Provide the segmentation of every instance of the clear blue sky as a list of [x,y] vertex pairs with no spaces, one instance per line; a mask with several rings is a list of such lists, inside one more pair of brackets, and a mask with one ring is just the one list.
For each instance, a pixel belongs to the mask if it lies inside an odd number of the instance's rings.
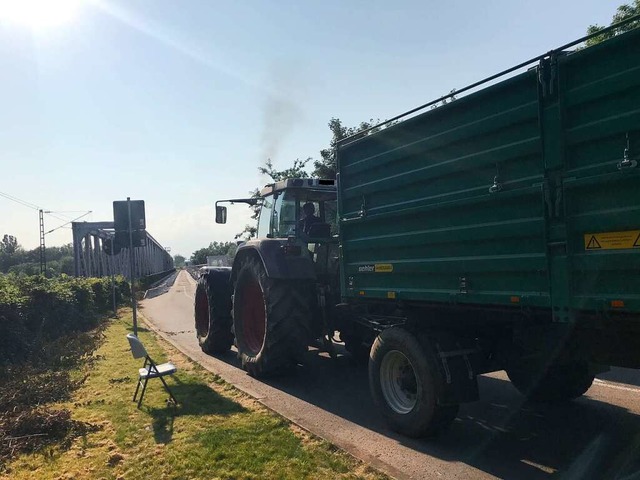
[[[331,139],[326,123],[335,116],[349,126],[371,118],[387,118],[583,35],[590,23],[608,24],[621,0],[455,1],[225,1],[191,0],[85,1],[60,25],[40,28],[0,16],[0,190],[52,211],[93,210],[88,221],[112,220],[112,201],[129,197],[146,201],[148,230],[162,244],[188,257],[193,251],[215,240],[228,241],[249,221],[245,206],[230,210],[230,223],[222,228],[213,222],[213,204],[216,199],[241,196],[266,181],[257,174],[257,166],[270,157],[278,167],[287,168],[295,158],[316,157]],[[0,197],[0,234],[14,234],[26,249],[38,246],[38,213]],[[62,229],[47,236],[48,246],[71,242],[71,231]],[[47,216],[47,230],[63,222]]]

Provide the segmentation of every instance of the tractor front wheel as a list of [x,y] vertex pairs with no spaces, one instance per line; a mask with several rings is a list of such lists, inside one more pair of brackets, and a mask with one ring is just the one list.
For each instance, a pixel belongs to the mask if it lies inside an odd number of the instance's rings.
[[308,294],[310,290],[304,281],[274,279],[268,278],[260,260],[247,258],[240,268],[235,285],[233,300],[233,324],[238,352],[243,368],[251,375],[256,377],[275,372],[296,364],[303,357],[312,338],[311,327],[311,299]]
[[233,343],[231,308],[230,270],[213,270],[202,275],[199,279],[196,287],[194,312],[196,333],[200,347],[206,354],[219,354],[229,351]]

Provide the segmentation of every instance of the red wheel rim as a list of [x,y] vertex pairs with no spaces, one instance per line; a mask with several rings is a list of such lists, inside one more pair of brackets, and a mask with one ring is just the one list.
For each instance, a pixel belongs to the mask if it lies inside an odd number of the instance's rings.
[[266,320],[264,298],[262,290],[257,280],[251,278],[244,290],[245,294],[244,303],[242,310],[242,330],[245,346],[251,355],[257,355],[262,348],[266,330]]
[[209,304],[207,296],[205,292],[198,290],[196,295],[195,302],[195,311],[196,329],[199,336],[204,336],[208,335],[209,323]]

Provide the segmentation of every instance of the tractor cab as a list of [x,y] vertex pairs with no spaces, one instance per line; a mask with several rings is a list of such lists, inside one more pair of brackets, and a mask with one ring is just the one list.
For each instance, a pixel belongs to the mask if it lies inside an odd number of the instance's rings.
[[[265,186],[257,197],[242,199],[219,200],[216,204],[216,223],[226,223],[227,211],[220,203],[246,203],[259,209],[256,238],[249,241],[239,249],[239,253],[245,249],[259,250],[266,263],[271,251],[267,245],[280,244],[280,252],[285,254],[286,263],[291,262],[296,255],[314,263],[308,267],[318,281],[337,283],[338,257],[337,190],[335,179],[325,179],[294,178],[282,180]],[[274,271],[266,265],[269,272]]]
[[287,238],[294,237],[306,243],[315,243],[319,241],[329,241],[337,235],[337,205],[335,181],[319,179],[288,179],[266,186],[261,192],[262,203],[257,228],[257,238]]
[[216,203],[216,223],[226,223],[227,211],[220,203],[246,203],[260,208],[256,235],[258,239],[298,239],[304,243],[314,244],[320,241],[326,242],[330,241],[337,242],[337,198],[335,180],[327,179],[287,179],[265,186],[258,197],[239,199],[221,200]]

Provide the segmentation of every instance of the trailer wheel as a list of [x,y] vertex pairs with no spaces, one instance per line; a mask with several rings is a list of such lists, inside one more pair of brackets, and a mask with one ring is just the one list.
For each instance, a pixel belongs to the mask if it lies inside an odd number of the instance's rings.
[[514,366],[510,366],[507,370],[508,377],[516,388],[529,399],[536,402],[557,402],[570,400],[580,397],[590,388],[594,380],[594,375],[590,370],[588,362],[578,361],[572,363],[560,364],[553,364],[547,367],[536,366],[530,363],[519,362]]
[[200,347],[206,354],[219,354],[229,351],[233,343],[231,308],[231,290],[229,280],[230,274],[229,270],[224,271],[210,271],[200,277],[196,287],[194,312],[196,333]]
[[250,375],[257,377],[284,369],[298,362],[306,351],[312,336],[311,331],[311,300],[308,295],[309,285],[303,281],[274,279],[268,278],[262,264],[256,259],[248,258],[241,267],[236,282],[233,299],[233,324],[238,352],[243,367]]
[[371,392],[374,400],[392,429],[402,434],[412,437],[420,437],[436,435],[448,426],[456,417],[459,405],[438,405],[438,398],[441,379],[439,370],[427,347],[420,343],[416,337],[402,328],[389,328],[381,333],[376,339],[371,350],[369,365],[369,379]]

